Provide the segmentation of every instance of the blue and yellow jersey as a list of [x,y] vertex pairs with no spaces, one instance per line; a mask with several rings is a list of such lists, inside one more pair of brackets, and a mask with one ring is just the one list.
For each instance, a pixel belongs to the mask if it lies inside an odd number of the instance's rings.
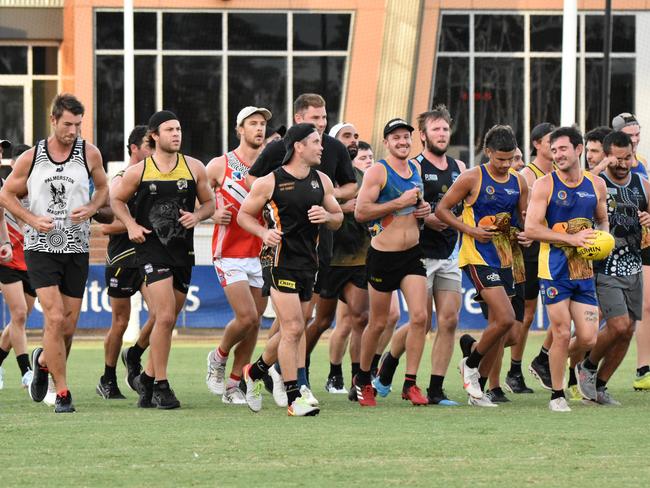
[[648,179],[647,164],[646,158],[637,153],[635,156],[635,164],[632,166],[631,171],[633,173],[638,173],[646,179]]
[[[378,163],[384,167],[385,173],[385,180],[382,186],[376,203],[385,203],[399,198],[405,191],[413,189],[415,187],[419,189],[421,199],[423,195],[423,183],[417,166],[410,160],[408,162],[410,173],[409,177],[405,178],[398,174],[390,165],[386,160],[379,160]],[[370,232],[373,237],[377,235],[392,223],[394,216],[408,215],[414,213],[416,206],[410,206],[392,213],[380,219],[376,219],[369,222],[368,225]]]
[[481,165],[480,170],[480,177],[479,190],[474,201],[465,200],[462,215],[463,222],[468,225],[474,227],[493,228],[497,231],[493,239],[486,243],[480,243],[466,233],[463,234],[459,258],[459,263],[461,267],[469,264],[490,266],[497,268],[512,267],[512,252],[510,240],[510,229],[512,216],[517,212],[521,189],[517,174],[513,171],[509,172],[507,178],[502,181],[495,178],[491,175],[486,165]]
[[[594,228],[594,215],[598,201],[593,175],[585,170],[579,183],[574,186],[570,186],[563,182],[556,171],[551,173],[552,183],[546,214],[546,225],[552,230],[557,232],[573,234],[587,228]],[[573,280],[592,278],[593,274],[592,262],[582,258],[578,255],[575,247],[562,245],[551,244],[542,242],[540,246],[538,273],[539,278],[554,280],[566,279]]]

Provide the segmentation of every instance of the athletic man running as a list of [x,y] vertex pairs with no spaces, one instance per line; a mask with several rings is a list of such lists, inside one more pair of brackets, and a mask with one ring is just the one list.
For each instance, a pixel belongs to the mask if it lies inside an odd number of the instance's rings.
[[[223,404],[247,404],[244,395],[239,386],[243,366],[249,363],[256,344],[261,315],[266,308],[267,300],[261,293],[263,281],[259,255],[262,243],[261,239],[241,229],[237,221],[237,214],[249,190],[246,179],[250,166],[257,158],[263,147],[266,124],[273,117],[268,109],[248,106],[238,112],[236,129],[240,144],[236,149],[212,160],[206,168],[209,186],[216,192],[217,210],[213,216],[215,224],[212,242],[213,261],[218,278],[235,316],[227,325],[219,346],[208,353],[207,362],[208,370],[206,380],[209,391],[222,397]],[[226,364],[230,350],[236,346],[230,377],[225,381]]]
[[405,379],[402,391],[402,398],[410,401],[415,405],[424,405],[428,403],[415,382],[422,353],[427,330],[426,292],[426,272],[422,263],[423,256],[419,244],[419,219],[423,219],[430,214],[431,206],[423,200],[423,188],[419,164],[408,159],[412,145],[412,133],[415,129],[402,119],[396,118],[386,124],[383,131],[384,145],[389,155],[366,171],[355,208],[355,218],[361,222],[368,222],[372,237],[366,260],[370,308],[368,324],[362,335],[360,363],[360,370],[353,381],[360,406],[376,406],[375,392],[371,382],[372,360],[376,353],[380,337],[389,324],[388,320],[393,292],[401,288],[408,305],[410,326],[406,339],[407,362]]
[[[335,231],[341,224],[343,215],[335,198],[332,182],[325,174],[313,168],[320,163],[322,153],[321,136],[314,125],[300,123],[289,129],[284,139],[287,151],[281,167],[257,181],[244,201],[238,215],[238,223],[245,230],[261,238],[265,244],[264,255],[272,259],[272,264],[265,269],[274,306],[280,325],[278,353],[288,404],[288,416],[305,416],[319,414],[319,407],[311,404],[300,393],[297,381],[297,371],[301,342],[305,327],[304,314],[312,295],[315,274],[318,268],[318,227],[322,224]],[[261,382],[254,379],[262,377],[259,362],[245,366],[244,373],[247,389],[246,398],[250,408],[256,413],[262,407]],[[263,209],[267,227],[259,223],[258,216]],[[251,372],[256,370],[257,374],[252,378]]]
[[[124,224],[116,219],[108,224],[101,224],[102,233],[109,236],[106,258],[105,279],[112,312],[111,326],[104,340],[104,373],[100,378],[96,388],[96,393],[105,399],[125,399],[117,384],[116,366],[131,313],[131,296],[140,291],[149,305],[149,314],[135,345],[124,350],[121,356],[127,371],[126,381],[128,386],[134,390],[133,379],[142,372],[141,357],[149,344],[149,337],[154,321],[155,310],[151,305],[142,274],[136,262],[134,244],[130,241]],[[146,139],[147,126],[139,125],[132,130],[127,141],[127,147],[130,158],[126,169],[149,157],[151,152]],[[111,188],[117,188],[125,171],[121,171],[112,179]],[[133,211],[134,199],[132,198],[129,203],[131,211]]]
[[[486,381],[503,340],[515,322],[515,315],[510,299],[514,294],[512,270],[512,250],[510,242],[511,222],[514,214],[520,223],[526,210],[527,196],[527,187],[523,178],[511,169],[517,143],[511,127],[498,125],[491,128],[485,136],[484,149],[489,161],[485,164],[464,172],[445,195],[436,208],[436,215],[441,221],[463,233],[459,259],[459,264],[478,290],[475,300],[485,302],[488,314],[488,324],[479,341],[473,344],[474,348],[470,351],[472,338],[466,343],[461,339],[461,348],[467,357],[461,360],[460,369],[464,387],[469,396],[468,404],[480,406],[495,406],[482,394]],[[451,210],[464,201],[461,222]],[[519,239],[524,240],[523,234],[519,234]]]
[[[549,351],[552,386],[552,394],[549,408],[556,412],[567,412],[571,410],[566,401],[563,385],[567,357],[571,356],[572,366],[584,357],[584,353],[595,345],[598,328],[598,306],[591,262],[582,258],[577,254],[576,247],[589,245],[594,235],[594,221],[599,229],[608,230],[606,202],[607,190],[603,180],[582,169],[579,159],[584,148],[582,136],[578,130],[572,127],[560,127],[551,134],[551,148],[557,169],[535,182],[525,224],[525,231],[529,238],[540,241],[539,269],[540,287],[549,318],[553,340]],[[579,374],[577,387],[585,398],[596,400],[594,379]],[[571,321],[575,324],[575,338],[571,340]]]
[[[427,324],[431,324],[433,302],[435,302],[437,329],[431,353],[431,376],[427,396],[429,404],[445,406],[458,406],[456,402],[448,399],[443,389],[443,383],[453,351],[454,337],[461,305],[461,289],[462,279],[455,250],[458,239],[458,231],[441,222],[432,212],[424,221],[424,226],[421,230],[419,242],[425,257],[424,262],[427,274],[428,297],[427,302]],[[424,147],[422,153],[415,158],[421,169],[421,175],[424,187],[424,201],[428,203],[433,211],[447,191],[466,168],[464,163],[447,155],[450,138],[451,117],[445,105],[438,105],[432,110],[418,115],[418,122],[420,139]],[[373,384],[381,396],[387,395],[400,357],[405,349],[405,339],[411,325],[407,324],[398,330],[391,343],[391,351],[385,355],[379,373]],[[453,212],[459,217],[463,206],[457,206]]]
[[[25,259],[31,284],[35,289],[44,314],[43,348],[36,348],[31,355],[34,373],[29,392],[34,401],[41,402],[48,392],[48,372],[52,375],[57,391],[55,413],[75,412],[67,382],[66,364],[78,318],[88,272],[90,219],[106,202],[108,194],[107,182],[99,150],[79,137],[84,110],[80,101],[71,94],[56,95],[52,105],[51,120],[53,134],[19,157],[0,194],[0,204],[19,220],[25,222]],[[23,207],[19,197],[29,195],[29,210]],[[94,193],[90,196],[90,179],[94,182]]]
[[[180,404],[168,382],[167,369],[173,329],[178,315],[184,304],[189,286],[194,263],[193,228],[201,221],[211,216],[215,211],[214,197],[208,186],[205,168],[199,160],[182,155],[179,151],[181,144],[181,127],[176,115],[165,110],[152,114],[148,124],[149,144],[154,154],[127,170],[111,197],[111,206],[114,213],[126,226],[130,240],[136,244],[136,259],[143,272],[155,314],[155,320],[150,339],[150,352],[145,370],[133,380],[139,395],[138,406],[142,408],[156,407],[162,409],[179,408]],[[134,215],[129,212],[128,203],[135,194]],[[201,205],[195,209],[196,199]]]

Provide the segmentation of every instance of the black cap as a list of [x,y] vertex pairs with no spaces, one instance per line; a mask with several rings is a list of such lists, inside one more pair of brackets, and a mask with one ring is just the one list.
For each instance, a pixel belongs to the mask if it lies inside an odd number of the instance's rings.
[[12,145],[12,143],[8,140],[0,139],[0,147],[4,148],[2,149],[7,149],[11,147]]
[[640,125],[637,119],[634,114],[627,112],[618,115],[612,119],[612,127],[614,131],[621,131],[625,127],[633,125]]
[[383,130],[383,135],[385,139],[388,134],[399,128],[406,128],[411,134],[414,130],[414,128],[404,120],[400,118],[394,118],[389,121],[385,126]]
[[276,133],[280,135],[282,138],[286,134],[287,128],[283,125],[278,126],[280,127],[275,128],[268,126],[266,128],[265,135],[265,139],[271,136]]
[[148,124],[148,130],[155,131],[161,124],[170,120],[178,120],[178,118],[173,112],[166,110],[162,110],[153,114],[150,118]]
[[[548,122],[542,122],[534,127],[531,132],[530,137],[531,142],[540,140],[548,134],[554,131],[556,128],[554,125]],[[531,143],[531,155],[536,157],[536,151],[535,147]]]
[[301,123],[295,125],[288,129],[284,138],[284,144],[287,152],[281,164],[283,165],[289,162],[294,152],[294,144],[303,140],[312,134],[316,129],[315,125],[310,123]]

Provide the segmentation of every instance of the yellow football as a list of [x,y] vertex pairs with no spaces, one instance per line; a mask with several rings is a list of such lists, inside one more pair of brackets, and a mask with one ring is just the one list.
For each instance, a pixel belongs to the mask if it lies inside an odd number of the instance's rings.
[[576,249],[579,256],[588,260],[603,260],[610,254],[614,247],[615,243],[614,237],[606,231],[596,230],[596,234],[592,244],[590,246],[578,247]]

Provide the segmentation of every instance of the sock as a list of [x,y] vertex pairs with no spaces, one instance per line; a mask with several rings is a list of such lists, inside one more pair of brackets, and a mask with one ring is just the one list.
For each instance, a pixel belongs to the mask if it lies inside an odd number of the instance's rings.
[[444,376],[436,375],[431,375],[430,380],[429,389],[428,387],[429,392],[437,393],[441,393],[442,391],[442,387],[444,379]]
[[569,378],[568,385],[569,387],[577,384],[577,381],[575,373],[575,368],[573,368],[569,367]]
[[598,365],[591,362],[589,358],[586,358],[583,362],[583,364],[584,368],[589,369],[587,370],[593,371],[597,369],[598,367]]
[[379,362],[381,358],[381,355],[379,354],[375,354],[373,357],[371,365],[371,372],[374,371],[376,371],[378,368]]
[[69,395],[69,390],[67,389],[63,389],[65,390],[57,390],[57,394],[56,392],[57,397],[65,397]]
[[460,346],[463,356],[464,357],[468,357],[470,355],[471,351],[472,344],[477,341],[469,334],[464,334],[460,339]]
[[338,364],[330,363],[330,371],[328,377],[328,378],[332,378],[338,376],[343,376],[342,368],[342,364]]
[[258,360],[252,365],[249,371],[249,375],[252,380],[258,380],[262,379],[264,375],[268,373],[268,368],[269,370],[270,365],[266,364],[261,355]]
[[149,376],[143,371],[140,375],[140,377],[142,382],[145,386],[149,386],[151,387],[153,385],[155,378]]
[[391,385],[393,380],[394,375],[397,367],[399,363],[399,358],[392,357],[392,353],[388,352],[385,357],[380,370],[378,374],[380,382],[384,385]]
[[359,386],[363,386],[367,385],[371,383],[371,378],[370,371],[365,371],[361,369],[360,369],[356,376],[356,382],[355,384]]
[[482,392],[483,390],[484,392],[488,379],[487,377],[481,377],[483,376],[479,377],[479,384]]
[[405,391],[409,388],[416,385],[416,375],[406,374],[405,373],[405,377],[403,387],[403,391]]
[[562,389],[560,390],[552,390],[552,394],[551,399],[552,400],[559,398],[563,398],[565,397],[564,390]]
[[303,386],[303,385],[309,388],[309,383],[307,377],[307,369],[305,368],[298,368],[297,371],[297,381],[298,387]]
[[305,384],[308,385],[309,385],[309,377],[310,359],[310,355],[308,354],[305,359]]
[[285,381],[284,383],[288,401],[288,405],[291,405],[300,395],[298,386],[297,381]]
[[355,375],[357,375],[360,370],[360,363],[356,362],[357,363],[353,362],[352,364],[351,362],[351,371],[352,379],[354,379]]
[[0,349],[0,367],[8,355],[10,351],[6,351],[1,348]]
[[169,389],[169,384],[167,379],[163,379],[165,380],[154,381],[153,385],[154,389],[160,390],[163,389]]
[[136,343],[128,349],[127,355],[129,360],[139,360],[142,356],[144,353],[146,349],[141,347]]
[[218,362],[222,363],[226,363],[228,358],[228,353],[225,353],[220,347],[216,347],[214,357]]
[[542,346],[540,350],[540,352],[537,358],[543,364],[548,364],[549,358],[549,350]]
[[281,375],[282,373],[281,367],[279,361],[276,361],[274,364],[274,366],[277,372]]
[[598,389],[603,388],[606,386],[607,382],[597,377],[596,382],[596,388]]
[[112,380],[116,381],[116,367],[114,366],[112,367],[106,364],[105,363],[104,378],[106,380]]
[[521,360],[517,361],[513,359],[511,359],[511,365],[509,373],[511,376],[520,375],[522,374],[521,366],[522,362]]
[[637,376],[640,377],[650,372],[650,366],[646,365],[637,369]]
[[235,388],[233,387],[238,387],[241,379],[241,377],[231,373],[227,381],[226,389]]
[[483,354],[479,353],[476,348],[475,348],[468,357],[466,361],[466,366],[470,368],[477,368],[479,365],[483,357]]
[[17,356],[16,359],[17,362],[21,372],[21,375],[24,375],[27,371],[31,369],[29,355],[25,353]]

